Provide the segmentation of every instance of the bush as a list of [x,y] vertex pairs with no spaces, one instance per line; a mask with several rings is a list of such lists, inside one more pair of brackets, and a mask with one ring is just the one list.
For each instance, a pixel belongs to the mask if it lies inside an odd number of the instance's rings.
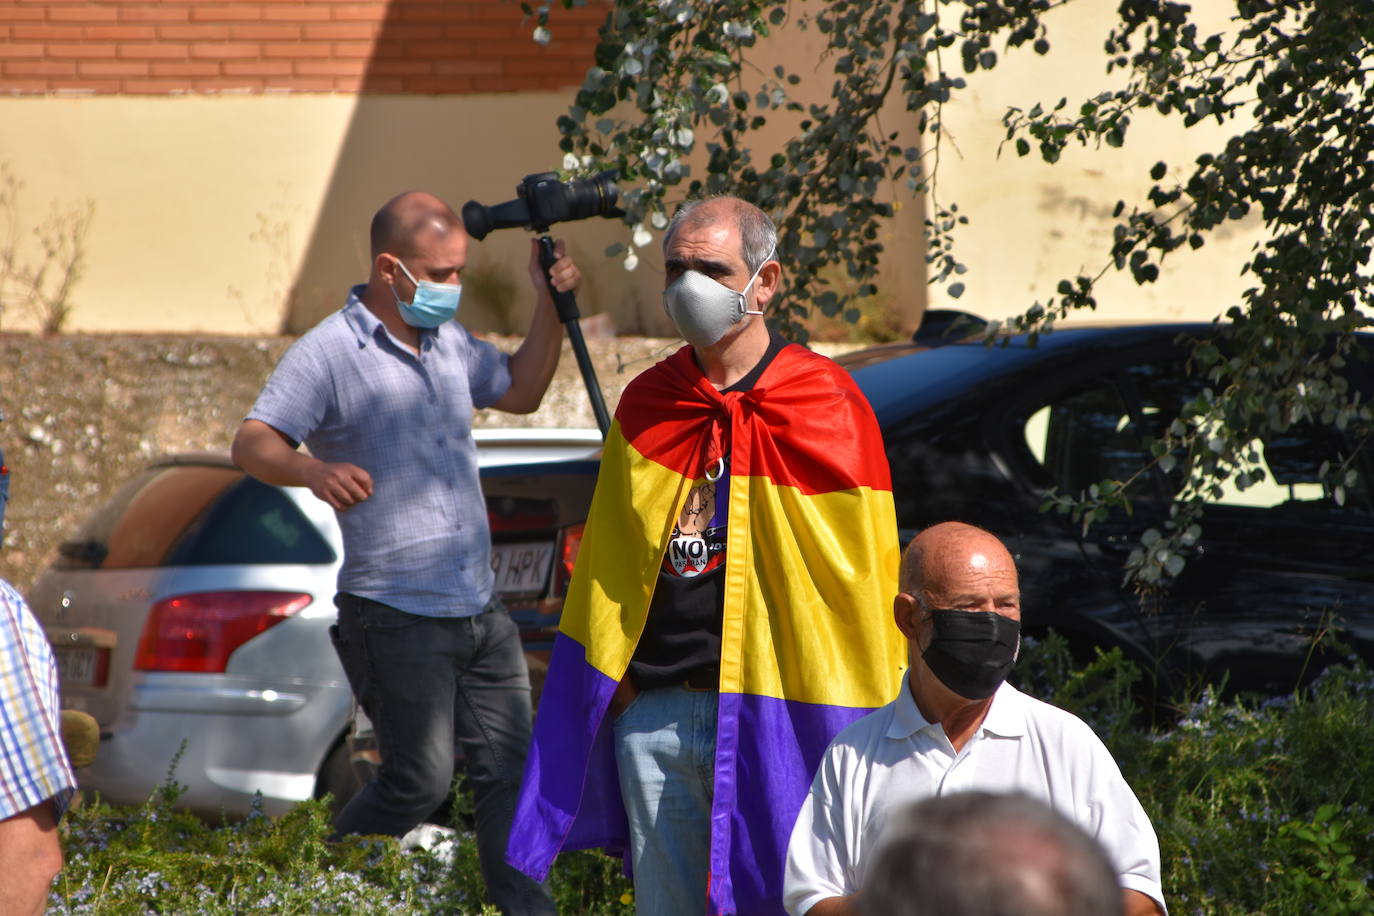
[[[1021,688],[1076,713],[1090,723],[1111,749],[1156,827],[1161,843],[1165,895],[1174,916],[1239,916],[1243,914],[1374,914],[1374,755],[1367,736],[1374,717],[1374,675],[1358,660],[1330,668],[1303,692],[1277,699],[1220,702],[1212,691],[1202,693],[1175,726],[1164,730],[1145,727],[1130,697],[1140,674],[1117,653],[1099,653],[1086,665],[1075,664],[1064,641],[1052,635],[1039,643],[1027,639],[1015,676]],[[244,820],[212,826],[174,807],[180,789],[170,780],[139,808],[117,808],[94,802],[75,809],[62,822],[67,865],[53,886],[50,914],[157,914],[310,913],[483,914],[482,885],[471,835],[460,831],[451,864],[430,851],[402,851],[394,841],[363,837],[330,845],[326,804],[310,800],[275,820],[257,811]],[[634,901],[618,860],[586,851],[560,856],[549,882],[561,913],[629,916]],[[466,796],[460,792],[455,822],[464,823]]]
[[[66,864],[50,893],[49,914],[165,914],[215,916],[253,912],[280,914],[412,914],[430,916],[495,913],[483,900],[483,887],[472,834],[459,831],[455,849],[404,850],[391,839],[352,837],[336,844],[325,841],[330,832],[328,804],[321,800],[302,802],[284,816],[270,819],[258,809],[242,820],[212,825],[174,806],[181,788],[170,778],[145,804],[137,808],[113,807],[95,800],[71,810],[62,823]],[[549,883],[561,913],[618,916],[633,912],[633,899],[619,861],[587,851],[561,856]]]
[[1164,891],[1171,913],[1213,916],[1374,913],[1374,752],[1367,737],[1374,718],[1374,676],[1357,658],[1328,669],[1307,689],[1286,697],[1220,702],[1214,689],[1206,688],[1175,726],[1161,731],[1142,728],[1129,698],[1140,673],[1114,650],[1075,668],[1065,642],[1054,634],[1039,644],[1029,640],[1016,673],[1024,690],[1070,710],[1089,722],[1110,748],[1155,826],[1161,845]]

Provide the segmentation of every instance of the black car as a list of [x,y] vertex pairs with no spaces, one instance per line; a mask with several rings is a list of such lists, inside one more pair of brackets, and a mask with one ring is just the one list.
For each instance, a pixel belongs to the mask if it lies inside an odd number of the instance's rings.
[[[1129,490],[1133,513],[1119,512],[1085,532],[1067,516],[1041,511],[1050,489],[1075,495],[1106,478],[1128,480],[1149,462],[1146,438],[1158,437],[1203,384],[1186,370],[1190,338],[1211,333],[1211,325],[1169,324],[1063,328],[1032,344],[1022,336],[988,347],[981,342],[889,344],[840,357],[874,406],[890,459],[898,523],[904,541],[922,527],[944,520],[962,520],[985,527],[1002,537],[1016,555],[1022,575],[1024,628],[1030,635],[1054,628],[1080,653],[1119,646],[1165,698],[1202,682],[1223,683],[1230,690],[1282,694],[1313,675],[1334,650],[1313,651],[1316,635],[1332,631],[1362,657],[1374,662],[1374,461],[1340,430],[1313,426],[1258,445],[1267,467],[1267,481],[1242,491],[1232,487],[1205,509],[1197,552],[1171,589],[1142,598],[1124,580],[1125,562],[1146,529],[1161,526],[1177,483],[1157,467],[1137,478]],[[1322,462],[1352,455],[1359,480],[1338,499],[1323,488],[1319,472]],[[1364,358],[1350,359],[1346,373],[1353,389],[1374,396],[1374,335],[1357,335]]]

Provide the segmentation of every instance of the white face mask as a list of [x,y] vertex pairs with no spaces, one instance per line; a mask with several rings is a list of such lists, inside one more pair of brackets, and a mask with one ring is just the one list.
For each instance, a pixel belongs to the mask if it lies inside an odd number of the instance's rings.
[[696,348],[708,347],[719,341],[730,329],[747,315],[763,315],[762,310],[747,309],[746,299],[748,291],[757,278],[763,266],[773,257],[771,251],[769,258],[765,258],[742,291],[734,291],[702,273],[691,270],[684,271],[663,293],[665,310],[683,338]]

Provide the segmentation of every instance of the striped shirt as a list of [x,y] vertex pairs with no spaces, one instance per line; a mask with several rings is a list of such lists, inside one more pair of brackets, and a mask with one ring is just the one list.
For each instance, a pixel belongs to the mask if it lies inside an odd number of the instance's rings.
[[247,417],[268,424],[327,463],[351,463],[368,472],[373,482],[372,497],[338,514],[345,553],[337,588],[421,616],[460,617],[481,613],[491,596],[494,582],[490,562],[490,535],[471,428],[473,408],[490,406],[506,392],[511,382],[507,356],[454,321],[422,331],[418,355],[397,342],[359,299],[365,287],[356,286],[344,307],[319,323],[285,353]]
[[60,736],[60,712],[57,671],[50,645],[21,595],[9,584],[0,579],[0,820],[11,818],[52,798],[59,818],[75,789],[76,781]]

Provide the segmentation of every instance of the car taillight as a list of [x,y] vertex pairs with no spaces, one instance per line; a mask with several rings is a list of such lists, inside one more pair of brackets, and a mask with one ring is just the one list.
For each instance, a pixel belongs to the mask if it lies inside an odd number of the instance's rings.
[[134,667],[141,670],[221,673],[225,671],[228,658],[239,646],[308,606],[312,600],[309,594],[269,591],[218,591],[182,595],[162,600],[154,604],[138,646]]
[[585,525],[579,524],[563,529],[561,536],[559,558],[555,570],[555,581],[554,596],[561,596],[565,594],[573,572],[577,558]]

